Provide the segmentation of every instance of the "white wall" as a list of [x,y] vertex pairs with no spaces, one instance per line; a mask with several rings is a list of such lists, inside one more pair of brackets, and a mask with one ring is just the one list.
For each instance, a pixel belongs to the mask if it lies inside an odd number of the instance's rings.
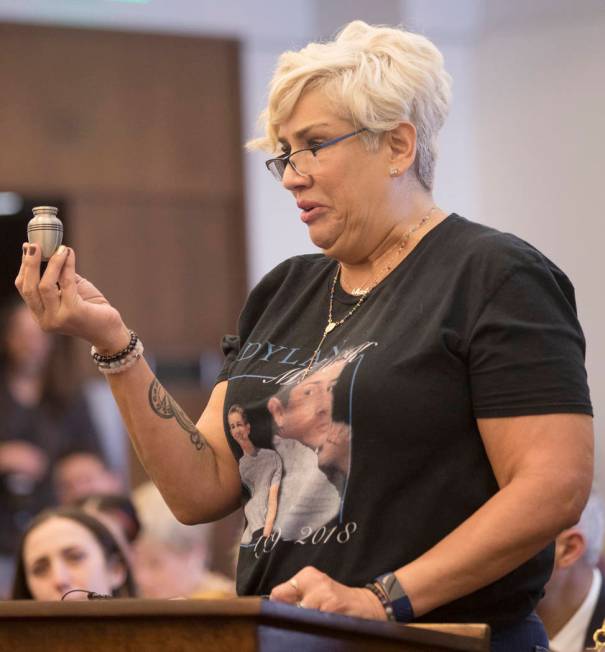
[[531,3],[507,0],[510,13],[501,12],[488,16],[482,37],[476,48],[475,71],[477,95],[475,130],[478,171],[476,195],[479,206],[478,218],[503,229],[512,231],[536,245],[568,274],[575,286],[579,313],[587,339],[587,364],[596,419],[597,440],[597,473],[601,490],[605,493],[605,451],[599,436],[604,423],[600,415],[605,402],[605,343],[602,327],[605,320],[603,243],[605,239],[604,213],[605,199],[605,39],[605,3],[587,0],[583,3],[574,3],[574,12],[569,12],[570,3],[549,2],[550,11],[537,15]]

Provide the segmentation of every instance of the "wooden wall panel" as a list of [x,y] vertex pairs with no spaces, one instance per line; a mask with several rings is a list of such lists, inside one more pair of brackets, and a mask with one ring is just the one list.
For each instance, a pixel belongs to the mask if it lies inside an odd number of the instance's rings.
[[239,209],[230,203],[199,200],[171,200],[118,197],[104,195],[77,197],[71,204],[71,230],[76,246],[80,273],[91,279],[120,311],[125,321],[140,333],[148,349],[169,357],[197,356],[204,349],[217,348],[225,330],[233,331],[237,314],[241,305],[241,255],[237,247],[230,249],[233,215]]
[[238,71],[238,45],[235,41],[106,31],[0,24],[0,74],[2,99],[0,103],[0,136],[4,155],[0,157],[0,177],[4,184],[18,186],[25,178],[36,190],[50,192],[74,186],[88,190],[160,192],[221,195],[241,192],[241,182]]

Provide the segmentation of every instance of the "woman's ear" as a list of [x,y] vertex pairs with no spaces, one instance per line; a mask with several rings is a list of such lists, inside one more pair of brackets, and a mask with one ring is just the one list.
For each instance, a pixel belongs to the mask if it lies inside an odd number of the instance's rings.
[[[406,122],[401,122],[398,126],[386,133],[387,144],[389,148],[389,167],[391,176],[400,176],[413,166],[416,156],[416,141],[417,143],[416,129],[413,124]],[[397,174],[392,174],[392,170],[397,170]]]

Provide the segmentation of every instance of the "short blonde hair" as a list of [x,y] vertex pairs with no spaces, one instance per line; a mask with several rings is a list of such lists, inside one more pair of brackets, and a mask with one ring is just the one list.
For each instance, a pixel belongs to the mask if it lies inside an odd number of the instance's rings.
[[280,124],[289,117],[302,94],[308,90],[319,88],[329,97],[341,117],[350,120],[356,128],[366,127],[368,131],[363,136],[369,148],[377,148],[380,133],[394,129],[401,121],[409,121],[415,126],[417,133],[417,146],[415,172],[420,183],[428,190],[432,189],[437,148],[437,135],[446,118],[451,97],[451,78],[443,66],[443,57],[438,49],[425,37],[401,29],[381,26],[372,26],[358,20],[348,24],[333,41],[322,43],[311,43],[299,51],[288,51],[281,55],[269,87],[268,103],[260,118],[265,130],[265,136],[249,142],[247,146],[251,149],[262,149],[273,152],[278,150],[278,131]]

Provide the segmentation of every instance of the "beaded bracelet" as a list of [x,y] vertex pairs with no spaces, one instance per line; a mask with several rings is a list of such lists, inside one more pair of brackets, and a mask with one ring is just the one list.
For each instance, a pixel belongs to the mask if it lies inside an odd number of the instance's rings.
[[394,612],[390,601],[384,592],[381,586],[376,583],[369,583],[365,585],[365,588],[369,589],[379,600],[385,611],[387,618],[387,620],[392,621],[396,620]]
[[141,341],[135,333],[131,330],[131,340],[128,346],[116,354],[110,355],[103,355],[98,353],[93,345],[91,349],[91,355],[99,371],[104,374],[112,374],[121,373],[135,364],[141,357],[144,351],[144,347]]
[[93,345],[91,349],[91,355],[95,363],[106,362],[111,362],[119,359],[130,353],[134,349],[139,338],[135,332],[129,329],[130,339],[129,344],[123,349],[114,354],[108,355],[100,354]]
[[126,354],[122,357],[108,362],[97,362],[97,367],[102,374],[114,374],[121,373],[135,364],[141,357],[144,350],[143,343],[138,339],[134,349]]

